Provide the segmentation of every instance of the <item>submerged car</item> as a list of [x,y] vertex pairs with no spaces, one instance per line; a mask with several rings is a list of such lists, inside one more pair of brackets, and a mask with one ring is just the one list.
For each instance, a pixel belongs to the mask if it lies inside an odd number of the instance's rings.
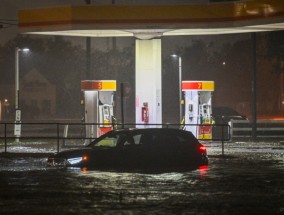
[[215,123],[218,124],[226,124],[233,119],[234,120],[248,120],[247,117],[228,107],[213,107],[212,111],[212,115],[215,120]]
[[193,168],[208,164],[206,149],[193,135],[191,132],[178,129],[166,128],[148,128],[146,129],[131,129],[113,130],[101,136],[92,142],[87,146],[85,148],[60,152],[49,157],[47,162],[48,166],[78,167],[83,168],[101,170],[115,170],[119,171],[144,170],[156,171],[163,170],[179,170]]

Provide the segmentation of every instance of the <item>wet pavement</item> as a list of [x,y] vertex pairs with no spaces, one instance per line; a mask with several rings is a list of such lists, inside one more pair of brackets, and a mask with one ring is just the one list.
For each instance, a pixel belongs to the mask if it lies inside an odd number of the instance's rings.
[[[123,173],[92,171],[84,171],[76,169],[66,169],[46,168],[46,156],[4,156],[0,153],[0,214],[140,214],[239,214],[263,214],[267,215],[284,214],[284,146],[277,142],[260,142],[256,143],[238,142],[238,143],[225,143],[225,156],[221,156],[221,143],[206,143],[209,159],[209,166],[192,171],[184,172],[174,172],[159,174]],[[44,143],[22,143],[8,148],[10,152],[23,152],[38,153],[56,151],[56,147],[34,147],[30,146],[40,144],[48,146]]]

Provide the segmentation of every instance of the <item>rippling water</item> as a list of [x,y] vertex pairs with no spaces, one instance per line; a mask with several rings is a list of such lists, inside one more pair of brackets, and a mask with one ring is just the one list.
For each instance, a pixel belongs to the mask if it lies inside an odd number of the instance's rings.
[[186,172],[175,172],[159,174],[125,173],[90,171],[83,171],[76,169],[57,169],[45,167],[46,159],[32,158],[0,158],[0,197],[0,214],[134,214],[244,214],[284,214],[284,171],[283,152],[275,150],[263,153],[255,152],[236,152],[234,156],[223,158],[213,155],[209,157],[209,167]]

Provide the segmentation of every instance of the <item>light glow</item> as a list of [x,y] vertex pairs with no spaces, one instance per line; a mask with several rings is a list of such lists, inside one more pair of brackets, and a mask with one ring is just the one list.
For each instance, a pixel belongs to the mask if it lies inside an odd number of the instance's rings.
[[75,157],[77,158],[73,158],[67,159],[68,163],[70,163],[72,165],[80,163],[83,159],[82,157]]
[[200,151],[206,151],[206,147],[205,146],[201,146],[199,147]]
[[20,50],[24,52],[29,52],[31,50],[28,48],[24,48]]

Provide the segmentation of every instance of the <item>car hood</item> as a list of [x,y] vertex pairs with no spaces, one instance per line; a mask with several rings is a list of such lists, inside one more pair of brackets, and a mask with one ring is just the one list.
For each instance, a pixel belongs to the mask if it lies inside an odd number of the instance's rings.
[[92,151],[93,149],[91,147],[87,147],[82,149],[77,149],[65,151],[60,152],[53,155],[50,157],[59,158],[63,158],[78,157],[83,156],[81,155],[86,154]]

